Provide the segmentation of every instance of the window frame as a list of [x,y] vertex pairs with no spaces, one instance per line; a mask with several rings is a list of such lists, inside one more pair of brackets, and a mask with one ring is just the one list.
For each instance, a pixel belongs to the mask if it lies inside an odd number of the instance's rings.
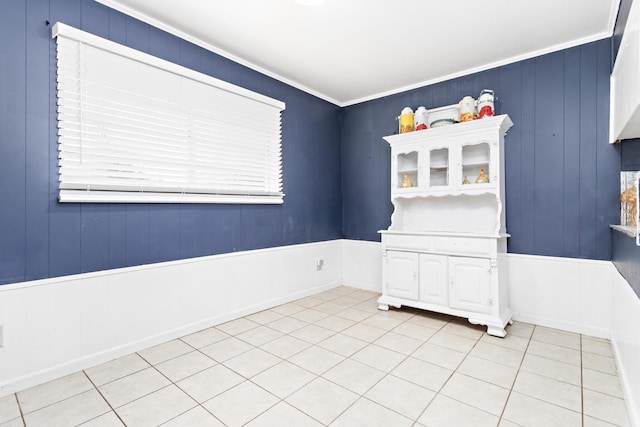
[[[286,108],[283,102],[133,49],[58,22],[52,27],[52,38],[59,40],[63,38],[77,42],[80,52],[84,46],[98,49],[102,51],[135,61],[154,70],[162,70],[192,85],[207,85],[198,87],[215,89],[227,101],[220,113],[206,112],[206,120],[218,120],[221,124],[224,116],[225,127],[220,135],[213,135],[210,141],[198,140],[200,146],[219,147],[227,151],[243,144],[230,141],[243,132],[243,128],[232,134],[229,129],[238,129],[253,110],[265,115],[266,131],[259,130],[256,137],[250,136],[251,140],[245,148],[240,147],[238,152],[225,152],[224,156],[210,155],[210,159],[218,165],[224,164],[224,173],[217,172],[218,178],[211,178],[217,187],[210,189],[199,188],[200,180],[182,190],[175,187],[151,186],[146,188],[122,185],[105,189],[111,176],[104,178],[105,185],[78,182],[83,178],[69,178],[70,164],[74,167],[82,162],[82,157],[75,153],[69,154],[69,145],[65,145],[69,129],[63,109],[65,94],[60,82],[62,78],[59,63],[61,55],[59,42],[56,64],[58,109],[59,180],[59,202],[140,203],[217,203],[282,204],[284,196],[282,188],[281,127],[281,113]],[[72,130],[75,145],[83,145],[83,129],[82,122],[78,130]],[[84,161],[83,166],[76,166],[89,173],[87,180],[93,181],[91,165],[87,166],[90,161]],[[84,93],[85,88],[82,84],[82,64],[78,72],[79,92]],[[216,174],[206,171],[200,174],[204,182]],[[248,106],[241,111],[234,111],[236,98],[239,105]],[[185,141],[194,140],[193,132],[186,132]],[[260,144],[264,144],[267,154],[262,156]],[[257,160],[248,158],[255,152],[258,146]],[[82,114],[82,102],[78,101],[77,111]],[[194,161],[200,162],[203,157],[196,157]],[[247,156],[238,155],[243,149]],[[184,110],[191,111],[189,104]],[[226,184],[220,184],[219,180],[224,180]],[[202,111],[202,105],[198,104],[198,108]],[[228,156],[236,156],[227,161]],[[277,123],[271,121],[277,117]],[[252,129],[248,133],[257,133]],[[263,137],[268,139],[261,143]],[[74,168],[73,173],[78,173]]]

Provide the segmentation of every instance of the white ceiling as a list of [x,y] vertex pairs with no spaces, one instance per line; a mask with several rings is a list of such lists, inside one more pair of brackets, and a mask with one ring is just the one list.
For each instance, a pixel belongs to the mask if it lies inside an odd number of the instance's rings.
[[102,3],[340,106],[344,106],[505,64],[611,36],[620,0],[394,0],[328,0],[321,6],[304,6],[293,0],[96,0]]

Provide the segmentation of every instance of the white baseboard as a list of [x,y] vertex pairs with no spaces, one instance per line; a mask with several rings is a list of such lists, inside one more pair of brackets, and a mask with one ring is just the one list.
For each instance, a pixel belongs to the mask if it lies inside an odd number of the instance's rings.
[[[0,350],[0,397],[187,334],[309,295],[342,284],[342,240],[330,241],[242,252],[163,263],[0,286],[0,323],[3,327],[3,341]],[[317,268],[317,260],[323,260],[322,269]]]
[[612,276],[612,318],[611,341],[628,410],[631,426],[640,426],[640,333],[639,329],[640,323],[640,300],[625,279],[614,269]]

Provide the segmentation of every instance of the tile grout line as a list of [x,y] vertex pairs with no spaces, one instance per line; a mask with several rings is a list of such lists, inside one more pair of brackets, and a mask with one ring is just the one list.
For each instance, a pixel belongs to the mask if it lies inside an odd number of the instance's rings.
[[[374,316],[379,313],[372,314],[366,317],[359,321],[339,316],[339,312],[331,314],[324,312],[324,313],[329,315],[327,317],[332,315],[354,322],[354,324],[338,332],[331,330],[329,331],[334,332],[331,336],[324,339],[316,343],[310,343],[310,346],[292,355],[288,358],[282,360],[293,364],[310,373],[316,376],[314,379],[306,383],[294,391],[290,393],[287,397],[292,395],[300,390],[313,381],[320,378],[357,395],[358,397],[352,404],[347,406],[343,411],[335,416],[330,422],[331,423],[338,419],[338,418],[357,403],[361,398],[366,399],[371,402],[375,404],[379,405],[400,415],[408,419],[411,419],[402,414],[401,414],[376,402],[372,401],[364,395],[387,376],[392,374],[382,371],[385,375],[363,393],[357,393],[354,391],[347,388],[340,384],[336,383],[330,379],[324,377],[323,375],[337,365],[329,368],[323,372],[319,374],[309,371],[305,368],[299,366],[294,363],[289,361],[288,359],[294,356],[311,347],[317,346],[320,343],[336,335],[341,334],[345,330],[357,325]],[[352,360],[352,356],[368,346],[373,345],[375,340],[371,342],[360,340],[366,343],[366,344],[363,348],[356,351],[348,356],[344,356],[331,350],[318,347],[331,352],[345,359],[337,364],[342,363],[346,360],[351,360],[357,363],[364,364],[362,365],[366,366],[371,369],[380,370],[376,368],[353,359]],[[287,402],[285,398],[280,398],[280,402],[282,402],[293,407],[295,409],[303,413],[313,419],[321,423],[321,421],[314,417],[310,414],[308,414],[301,409],[294,406]],[[247,380],[271,394],[273,394],[259,385],[255,383],[249,379]],[[303,328],[302,327],[283,335],[290,336],[294,338],[291,333]],[[344,311],[349,309],[353,309],[358,310],[353,306],[345,306]],[[376,340],[388,334],[392,330],[386,330],[385,328],[385,333],[380,337],[376,339]],[[399,323],[396,327],[408,321],[412,316]],[[265,410],[265,411],[253,418],[254,419],[263,414],[270,409],[275,405],[272,406],[272,407]],[[367,298],[366,300],[360,301],[357,305],[367,301],[374,298]],[[409,355],[405,355],[405,359],[403,361],[410,357],[411,352]],[[346,335],[345,336],[350,338],[357,339],[357,338]],[[305,321],[309,325],[315,325],[315,323],[309,323]],[[304,309],[313,309],[313,307],[307,307]],[[333,299],[325,302],[329,302],[334,300],[338,298]],[[287,317],[292,317],[292,315],[288,315]],[[302,340],[308,343],[308,341]],[[399,362],[398,364],[403,363]],[[395,352],[401,354],[401,353]]]
[[[385,378],[390,375],[392,375],[391,372],[385,372],[385,375],[383,376],[370,387],[359,396],[352,404],[347,407],[331,421],[333,422],[336,420],[349,409],[355,405],[360,399],[365,399],[371,402],[384,408],[392,411],[406,418],[411,420],[409,417],[383,405],[368,398],[365,395]],[[368,343],[363,349],[372,344],[377,340],[389,334],[393,329],[392,330],[388,330],[381,336],[375,340]],[[392,370],[399,365],[409,358],[417,349],[407,355],[403,355],[404,359],[395,366]],[[396,326],[397,327],[407,322],[412,317],[409,317]],[[361,350],[358,350],[344,360],[353,360],[351,357],[355,354]],[[355,324],[359,324],[363,321],[372,317],[379,313],[376,313]],[[373,369],[377,369],[361,362],[355,360],[353,361],[360,363]],[[330,380],[325,378],[326,380],[331,382],[339,386],[345,388],[338,384],[337,384]],[[412,420],[414,424],[417,422],[417,417],[416,420]],[[401,354],[403,353],[395,352]]]
[[[106,398],[101,391],[96,385],[86,372],[86,370],[84,370],[82,371],[85,376],[92,385],[96,391],[108,406],[110,408],[110,412],[114,413],[114,414],[120,421],[125,426],[127,425],[124,421],[116,411],[114,407],[111,404]],[[107,411],[105,414],[98,415],[98,416],[84,422],[90,421],[104,415],[108,413]]]
[[[348,410],[352,407],[362,398],[366,398],[364,395],[372,388],[385,378],[389,374],[387,373],[374,384],[361,394],[356,393],[352,390],[348,389],[342,385],[338,384],[331,380],[324,377],[323,375],[332,369],[339,364],[344,362],[346,360],[352,360],[363,365],[373,369],[377,369],[361,362],[356,361],[351,358],[353,355],[370,345],[374,343],[372,342],[362,341],[367,343],[365,346],[346,357],[341,354],[333,352],[332,350],[324,349],[345,358],[344,360],[333,366],[329,368],[320,374],[315,374],[316,378],[308,383],[302,386],[298,389],[290,394],[289,396],[295,393],[311,382],[317,380],[315,379],[321,378],[326,381],[330,382],[335,385],[351,392],[357,395],[358,397],[353,403],[349,405],[341,412],[334,417],[327,425],[329,425],[334,422]],[[345,330],[356,325],[360,324],[364,321],[376,315],[377,313],[370,315],[359,321],[339,316],[339,312],[330,315],[336,316],[356,323],[338,332],[332,331],[334,334],[316,343],[311,344],[311,346],[315,346],[323,342],[336,335],[341,334]],[[299,408],[292,406],[296,409],[304,413],[313,419],[316,420],[322,424],[322,421],[318,420],[314,417],[309,414],[307,414]],[[355,309],[354,306],[347,306],[343,311],[350,309]],[[367,298],[369,299],[359,302],[357,305],[374,298]],[[385,335],[386,335],[390,332],[388,330],[380,337],[376,339],[378,339]],[[344,335],[351,338],[358,339],[357,338],[346,335]],[[409,319],[404,320],[401,324],[407,321]],[[312,307],[307,309],[313,309]],[[292,357],[296,355],[292,355]],[[288,402],[284,402],[288,404]]]
[[[152,364],[141,355],[137,355],[147,362],[150,366],[152,368],[162,376],[168,380],[170,384],[153,391],[145,395],[126,403],[124,406],[141,399],[154,393],[169,387],[172,385],[174,386],[196,403],[196,406],[190,408],[185,411],[178,414],[168,420],[164,421],[161,425],[165,424],[178,417],[183,415],[197,407],[200,407],[212,415],[217,420],[221,421],[198,401],[156,367],[156,364]],[[219,362],[207,355],[199,351],[200,350],[186,342],[182,341],[180,336],[179,340],[188,346],[219,364]],[[183,354],[158,363],[163,363],[170,360],[173,360],[184,355]],[[206,369],[197,372],[182,379],[188,378],[201,372],[209,368],[204,368]],[[126,427],[127,424],[122,420],[121,420]],[[185,354],[192,353],[190,352]]]
[[[353,354],[357,353],[357,351],[350,355],[346,357],[341,354],[334,352],[331,350],[319,347],[345,358],[341,362],[329,368],[322,373],[317,374],[310,372],[315,375],[315,378],[297,389],[293,392],[286,397],[288,397],[294,394],[303,388],[310,383],[320,378],[359,396],[353,403],[349,405],[341,412],[334,417],[328,424],[324,424],[322,421],[307,413],[300,408],[294,406],[285,400],[286,398],[281,399],[281,401],[291,406],[295,409],[306,415],[312,419],[317,421],[321,424],[327,426],[334,422],[343,414],[357,402],[361,398],[365,395],[355,393],[354,391],[347,388],[328,379],[323,376],[324,374],[332,369],[339,364],[344,362],[346,360],[350,360]],[[376,314],[372,314],[361,321],[357,321],[339,316],[339,313],[348,309],[351,309],[355,306],[348,306],[339,312],[335,313],[330,313],[322,312],[329,315],[324,317],[335,316],[348,320],[355,322],[354,325],[345,328],[338,332],[331,330],[334,334],[316,343],[311,343],[311,346],[306,348],[314,347],[323,342],[336,335],[341,334],[345,330],[360,323],[365,320],[375,315]],[[305,350],[301,350],[288,358],[283,360],[287,361],[291,358]],[[339,297],[326,301],[318,305],[320,305],[332,301],[339,298]],[[294,329],[285,335],[291,336],[290,333],[295,331]],[[371,344],[368,341],[364,348]],[[311,372],[302,367],[301,366],[300,368],[306,370],[304,371]],[[315,321],[314,323],[309,323],[309,325],[315,325]],[[313,307],[309,307],[305,309],[313,309]],[[344,335],[348,337],[353,338],[348,335]],[[359,304],[365,301],[363,301],[358,303]],[[301,329],[303,328],[299,328],[295,330]],[[299,366],[297,365],[294,363],[295,366]]]
[[[469,354],[476,346],[480,339],[478,338],[472,348],[467,352],[462,360],[455,369],[453,369],[451,373],[436,392],[431,400],[420,413],[415,420],[414,425],[418,423],[418,421],[425,413],[440,393],[442,389],[449,381],[460,365],[462,364]],[[419,348],[430,340],[434,336],[439,332],[443,330],[451,321],[448,321],[439,327],[433,335],[426,340]],[[456,351],[452,349],[438,345],[438,344],[433,343],[430,345],[435,345],[439,347],[447,348],[449,350]],[[418,349],[415,349],[410,355],[414,354]],[[433,364],[436,366],[443,366]]]
[[26,422],[24,416],[24,415],[21,404],[20,403],[17,392],[13,394],[20,414],[19,418],[21,419],[23,427],[24,426],[26,426]]
[[[499,424],[504,418],[504,414],[512,394],[514,391],[514,387],[521,370],[525,358],[534,333],[536,328],[535,324],[528,339],[527,344],[523,352],[523,355],[518,367],[512,383],[509,389],[508,395],[499,418]],[[510,420],[506,420],[510,422],[516,423]]]
[[[268,367],[249,378],[246,377],[240,373],[227,366],[222,362],[217,362],[244,378],[243,382],[247,381],[263,390],[269,394],[277,398],[278,402],[261,412],[257,414],[251,419],[242,425],[247,424],[259,417],[274,407],[281,403],[283,403],[290,406],[296,410],[304,414],[312,419],[316,420],[322,424],[321,420],[318,420],[310,414],[308,414],[301,409],[294,406],[287,402],[286,398],[292,395],[298,391],[303,388],[311,382],[319,378],[322,378],[327,381],[331,382],[331,381],[321,376],[332,368],[328,368],[326,371],[321,374],[317,374],[297,365],[294,363],[289,361],[288,359],[302,352],[311,347],[316,346],[319,342],[314,344],[296,337],[292,336],[291,333],[308,326],[316,323],[310,323],[306,321],[292,317],[293,313],[289,315],[285,315],[276,311],[273,312],[283,315],[281,319],[284,318],[291,318],[306,323],[306,325],[295,329],[286,333],[277,330],[268,326],[268,323],[259,325],[267,327],[272,330],[279,332],[283,334],[282,336],[288,336],[302,341],[310,345],[304,349],[301,350],[291,355],[287,359],[280,357],[280,356],[263,349],[259,346],[256,346],[251,343],[246,341],[241,338],[238,338],[236,334],[230,336],[245,342],[250,345],[255,349],[260,349],[282,360],[275,364],[276,365],[285,361],[294,365],[315,376],[315,378],[301,386],[299,388],[292,392],[285,398],[281,398],[253,381],[252,378],[270,369],[274,366]],[[304,309],[299,311],[299,312],[304,310],[313,309],[312,307],[304,307]],[[233,357],[236,357],[247,352],[252,350],[248,350]],[[323,303],[330,302],[340,297],[332,299],[328,301],[324,301]],[[205,408],[203,407],[208,412],[217,419],[217,417]],[[333,315],[328,313],[324,312],[323,313],[328,315],[324,317],[326,317]],[[340,332],[330,331],[335,333],[332,336],[339,334]],[[217,396],[215,396],[210,399],[206,400],[208,401],[213,399]],[[340,413],[332,422],[340,416]],[[345,357],[337,353],[331,352],[337,354],[342,357]],[[352,306],[349,307],[344,309],[352,308]],[[281,320],[277,319],[273,321]],[[337,384],[337,386],[343,387]],[[247,332],[246,330],[242,332]],[[222,391],[219,395],[223,393]],[[320,342],[325,341],[321,340]],[[251,330],[256,328],[252,328]],[[331,337],[325,338],[327,339]],[[216,360],[212,358],[214,361]],[[324,349],[330,351],[330,350]]]
[[[424,410],[417,416],[415,420],[412,419],[407,416],[396,411],[370,399],[365,396],[367,392],[368,392],[384,379],[388,376],[391,376],[405,381],[407,381],[403,379],[394,375],[390,372],[385,372],[385,375],[363,393],[359,395],[359,398],[346,408],[335,418],[332,422],[339,418],[343,414],[360,400],[360,398],[365,399],[373,403],[391,411],[412,421],[412,424],[415,425],[420,417],[424,411],[429,406],[430,402],[426,405]],[[414,316],[412,315],[391,329],[386,331],[384,334],[375,340],[366,344],[368,345],[362,348],[364,348],[375,343],[375,341],[387,335],[402,324],[409,323],[409,320]],[[393,369],[408,359],[413,354],[423,345],[428,342],[429,338],[421,343],[422,344],[408,354],[405,355],[401,353],[395,352],[404,356],[404,358]],[[436,333],[443,329],[450,322],[446,322],[438,329],[434,329]],[[378,312],[356,323],[359,324],[372,317],[378,314]],[[430,391],[434,391],[423,386],[413,383],[409,381],[410,383]],[[355,354],[361,350],[358,350],[344,360],[349,359]],[[377,369],[361,362],[354,360],[356,362],[361,363],[366,366]],[[344,387],[328,379],[327,380],[339,386],[344,388]],[[434,398],[439,393],[435,392]],[[394,351],[394,350],[387,349],[387,350]],[[406,336],[401,334],[399,335]]]

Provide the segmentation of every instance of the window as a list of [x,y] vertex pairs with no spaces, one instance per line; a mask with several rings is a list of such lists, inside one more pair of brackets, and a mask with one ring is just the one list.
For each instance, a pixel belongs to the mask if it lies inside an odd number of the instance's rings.
[[285,107],[284,103],[87,33],[57,22],[51,33],[57,42],[57,72],[60,202],[67,202],[276,203],[283,203],[281,163],[281,113]]

